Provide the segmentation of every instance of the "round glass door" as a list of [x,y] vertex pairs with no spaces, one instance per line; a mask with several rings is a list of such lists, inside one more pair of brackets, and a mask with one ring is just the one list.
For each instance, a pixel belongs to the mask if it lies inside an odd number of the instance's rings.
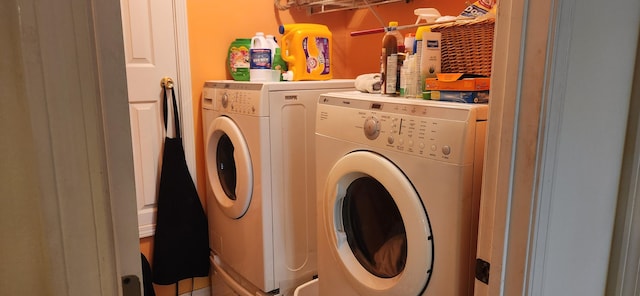
[[220,184],[226,195],[230,199],[235,201],[237,199],[235,189],[236,191],[237,175],[234,153],[235,149],[233,144],[227,134],[222,134],[218,140],[218,143],[216,149],[216,168]]
[[207,135],[205,142],[205,159],[207,170],[208,181],[214,194],[216,202],[224,214],[228,217],[234,219],[241,218],[246,212],[249,206],[251,199],[253,187],[253,175],[248,147],[240,130],[234,122],[227,117],[222,116],[214,119],[208,128]]
[[402,217],[392,197],[380,182],[369,176],[365,176],[354,179],[347,188],[342,207],[342,215],[344,230],[349,247],[360,264],[370,273],[381,278],[391,278],[399,275],[405,267],[407,257],[406,232]]
[[323,221],[326,231],[325,236],[330,242],[330,250],[338,259],[337,263],[353,288],[363,295],[419,295],[427,286],[432,273],[434,252],[432,234],[427,213],[418,194],[411,183],[399,168],[385,158],[373,152],[359,151],[345,155],[333,167],[329,173],[323,197]]

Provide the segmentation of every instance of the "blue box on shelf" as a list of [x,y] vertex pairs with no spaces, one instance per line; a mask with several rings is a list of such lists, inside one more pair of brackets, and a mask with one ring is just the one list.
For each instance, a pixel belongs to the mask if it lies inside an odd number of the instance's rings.
[[437,91],[431,90],[431,99],[436,100],[456,102],[465,103],[488,103],[489,99],[489,91]]

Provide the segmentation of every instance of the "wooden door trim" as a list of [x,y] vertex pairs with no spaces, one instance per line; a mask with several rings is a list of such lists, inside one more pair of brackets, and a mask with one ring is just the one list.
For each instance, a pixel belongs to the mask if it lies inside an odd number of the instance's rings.
[[176,27],[177,57],[178,65],[178,79],[180,103],[180,109],[183,140],[183,144],[185,152],[185,156],[194,184],[197,184],[196,165],[195,129],[194,124],[191,71],[190,64],[187,7],[186,0],[174,0],[174,8]]

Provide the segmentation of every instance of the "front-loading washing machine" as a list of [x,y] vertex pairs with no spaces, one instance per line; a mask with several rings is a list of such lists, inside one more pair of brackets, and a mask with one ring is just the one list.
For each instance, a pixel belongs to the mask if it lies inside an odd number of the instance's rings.
[[317,247],[316,243],[314,142],[315,110],[318,97],[322,92],[354,90],[354,80],[337,79],[328,81],[266,82],[206,81],[203,90],[203,126],[207,182],[207,212],[209,221],[211,257],[213,270],[212,289],[215,295],[227,291],[241,295],[292,295],[297,286],[313,278],[317,273]]
[[472,295],[479,205],[487,114],[487,105],[403,99],[353,92],[324,94],[319,98],[316,120],[316,147],[318,230],[318,295],[414,296]]

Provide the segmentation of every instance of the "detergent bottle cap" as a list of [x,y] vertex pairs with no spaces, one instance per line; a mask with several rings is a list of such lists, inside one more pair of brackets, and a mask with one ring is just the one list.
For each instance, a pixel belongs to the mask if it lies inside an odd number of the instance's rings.
[[404,39],[404,43],[405,49],[409,55],[414,53],[413,46],[414,43],[416,39],[414,33],[406,33]]
[[416,31],[415,36],[416,40],[423,40],[423,33],[426,32],[431,32],[431,27],[429,26],[420,26]]
[[290,69],[289,71],[283,72],[282,75],[282,79],[286,81],[293,81],[294,75],[294,74]]
[[385,36],[383,36],[383,47],[385,42],[385,41],[389,36],[393,36],[394,39],[395,37],[397,48],[397,52],[400,53],[405,53],[404,36],[397,30],[398,22],[396,21],[389,21],[389,26],[386,30]]

